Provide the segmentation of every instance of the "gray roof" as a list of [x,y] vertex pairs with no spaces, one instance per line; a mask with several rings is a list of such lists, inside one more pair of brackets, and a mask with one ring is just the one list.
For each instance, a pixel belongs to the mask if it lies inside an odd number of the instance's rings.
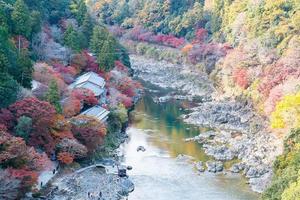
[[75,85],[75,88],[83,88],[91,90],[94,94],[96,96],[100,96],[105,90],[94,84],[89,82],[85,82],[77,85]]
[[104,108],[98,105],[96,106],[95,106],[81,113],[81,115],[85,115],[87,116],[94,117],[103,122],[107,120],[108,116],[109,113],[111,113]]
[[84,88],[89,89],[94,92],[95,96],[99,96],[104,92],[105,80],[97,74],[93,72],[88,72],[78,77],[75,82],[70,85],[69,88]]
[[86,82],[90,82],[101,87],[104,87],[105,85],[105,80],[97,74],[93,72],[89,72],[87,73],[86,73],[78,77],[75,82],[76,85]]

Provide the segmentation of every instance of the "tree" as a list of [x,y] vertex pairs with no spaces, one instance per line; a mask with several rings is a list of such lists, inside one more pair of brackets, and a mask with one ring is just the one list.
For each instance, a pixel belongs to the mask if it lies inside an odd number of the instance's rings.
[[41,101],[35,98],[26,98],[13,104],[9,106],[9,110],[14,114],[15,118],[19,118],[22,116],[26,116],[32,118],[32,131],[30,135],[29,144],[36,147],[42,148],[48,152],[52,152],[55,146],[54,141],[49,132],[52,125],[53,125],[54,119],[56,112],[54,107],[50,103],[43,101]]
[[27,6],[24,2],[23,0],[17,0],[13,6],[12,19],[14,27],[14,33],[18,35],[24,35],[25,37],[29,37],[31,33],[31,21],[30,14],[29,10]]
[[47,94],[46,95],[46,100],[50,103],[55,107],[57,113],[62,113],[62,108],[60,104],[60,97],[58,89],[58,86],[55,80],[52,80],[50,83]]
[[97,61],[99,65],[99,68],[104,71],[110,71],[113,67],[114,69],[114,64],[117,59],[117,57],[115,53],[116,49],[116,43],[115,39],[111,36],[110,35],[104,43],[97,57]]
[[105,27],[97,26],[95,26],[93,30],[93,34],[90,43],[90,47],[92,51],[95,55],[98,55],[102,48],[104,43],[107,39],[109,35],[109,33]]
[[1,76],[0,83],[0,108],[4,108],[15,102],[17,99],[18,94],[20,90],[20,86],[9,74],[5,73],[0,73],[0,78]]
[[28,141],[30,133],[32,130],[32,119],[30,117],[22,116],[18,119],[17,126],[16,125],[15,129],[16,136],[23,138],[26,142]]
[[71,139],[65,138],[61,140],[60,143],[57,144],[56,148],[58,152],[67,152],[71,154],[74,159],[81,159],[87,156],[88,151],[86,147],[78,142],[76,139]]
[[19,194],[20,186],[21,181],[17,179],[12,177],[7,170],[2,170],[1,168],[0,173],[0,199],[11,200],[16,200]]
[[64,34],[64,44],[76,52],[79,52],[80,50],[80,42],[78,38],[78,33],[74,29],[72,25],[68,25],[67,29]]
[[70,9],[72,13],[73,14],[74,14],[80,26],[81,24],[82,26],[82,24],[84,20],[84,18],[87,12],[87,9],[86,4],[84,0],[72,0],[70,4]]
[[58,154],[57,159],[63,164],[69,165],[69,164],[73,163],[74,157],[70,154],[72,153],[65,152],[61,152],[59,153]]
[[82,28],[82,32],[85,36],[88,42],[89,43],[91,39],[93,32],[93,30],[94,24],[90,15],[88,14],[90,13],[86,13],[81,27]]
[[72,125],[72,129],[71,129],[75,138],[80,142],[86,146],[90,152],[94,151],[97,147],[103,143],[103,139],[106,133],[106,129],[103,123],[94,118],[86,116],[76,116],[78,117],[73,117],[70,121]]
[[31,83],[32,79],[33,67],[32,62],[28,56],[28,52],[26,50],[22,50],[20,54],[18,56],[17,62],[17,66],[11,69],[10,72],[14,77],[23,87],[31,89],[30,88],[32,87]]

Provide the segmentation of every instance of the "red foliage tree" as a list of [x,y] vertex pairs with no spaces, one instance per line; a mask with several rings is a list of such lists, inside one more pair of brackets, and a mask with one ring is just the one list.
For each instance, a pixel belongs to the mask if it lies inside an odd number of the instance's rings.
[[9,173],[12,177],[17,179],[21,181],[21,193],[25,193],[25,191],[28,191],[33,185],[37,183],[38,178],[38,174],[35,172],[30,170],[22,169],[15,169],[9,168],[8,171]]
[[59,161],[63,164],[69,165],[69,164],[73,163],[74,159],[74,157],[72,156],[73,155],[67,152],[60,152],[57,157]]
[[244,68],[238,68],[240,69],[235,69],[233,72],[233,79],[236,84],[243,89],[246,89],[249,85],[247,70]]
[[197,30],[195,34],[195,38],[193,42],[194,43],[202,43],[207,39],[208,35],[208,33],[206,29],[201,28]]
[[55,63],[54,65],[53,63],[53,66],[56,72],[60,74],[63,79],[65,83],[69,84],[73,82],[75,78],[75,77],[78,73],[76,69],[72,66],[64,66],[64,65],[59,63]]
[[76,98],[69,97],[63,104],[63,112],[66,117],[72,117],[80,113],[81,109],[81,101]]
[[97,61],[95,57],[91,55],[88,51],[84,50],[86,51],[83,51],[83,55],[85,56],[86,64],[87,64],[86,69],[88,71],[92,71],[96,73],[99,73],[100,72],[99,65],[98,66]]
[[11,129],[14,125],[15,119],[12,113],[7,109],[1,109],[0,112],[0,124],[6,125],[5,126],[9,129]]
[[75,138],[87,147],[89,151],[93,151],[94,150],[100,145],[103,143],[103,139],[106,134],[106,129],[103,123],[102,123],[98,120],[94,118],[86,116],[78,116],[71,119],[72,129],[73,134]]
[[26,116],[32,119],[33,130],[30,136],[30,140],[29,142],[32,146],[36,146],[36,147],[40,146],[44,147],[47,152],[51,152],[54,146],[53,139],[49,134],[49,130],[53,124],[54,117],[56,113],[55,108],[51,104],[47,102],[41,101],[35,98],[26,98],[22,100],[15,103],[8,108],[14,115],[17,119],[22,116]]
[[120,61],[115,61],[115,68],[119,71],[126,73],[128,73],[128,68]]
[[87,68],[87,63],[86,56],[84,52],[78,54],[76,54],[72,57],[71,62],[71,64],[77,71],[79,73],[86,70]]
[[88,152],[87,148],[83,145],[79,143],[76,139],[70,139],[64,138],[61,142],[57,144],[57,148],[56,148],[58,152],[67,152],[71,154],[74,159],[80,159],[86,157]]
[[91,90],[83,88],[76,88],[78,89],[74,89],[71,93],[71,98],[79,99],[82,104],[86,104],[90,106],[96,105],[98,102],[98,101],[94,94]]
[[53,67],[45,63],[36,63],[34,66],[34,70],[33,77],[35,80],[40,82],[44,84],[45,85],[49,85],[51,81],[55,80],[58,86],[60,93],[63,93],[65,90],[67,86],[63,79],[62,75],[56,71],[55,71]]
[[120,94],[118,97],[119,101],[128,109],[129,108],[133,105],[133,101],[132,98],[129,97],[123,94]]

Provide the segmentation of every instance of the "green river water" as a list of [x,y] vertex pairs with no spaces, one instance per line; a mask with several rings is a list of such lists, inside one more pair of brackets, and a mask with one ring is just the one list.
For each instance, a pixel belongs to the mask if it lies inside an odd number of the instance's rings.
[[[210,159],[204,153],[200,144],[193,142],[184,142],[184,139],[198,135],[207,129],[197,127],[183,123],[179,116],[185,113],[184,108],[190,107],[190,103],[182,101],[174,101],[158,104],[153,101],[153,97],[162,95],[163,91],[159,90],[159,93],[147,92],[136,106],[135,110],[132,114],[130,127],[128,129],[130,140],[120,147],[124,154],[124,163],[133,166],[133,170],[128,173],[135,185],[135,191],[129,195],[129,200],[253,200],[258,199],[258,195],[251,191],[244,178],[238,174],[212,174],[207,172],[199,174],[194,167],[194,161],[205,161]],[[137,152],[137,147],[141,145],[146,148],[146,152]],[[185,155],[190,156],[194,159],[188,159],[185,157],[178,158],[179,155]]]

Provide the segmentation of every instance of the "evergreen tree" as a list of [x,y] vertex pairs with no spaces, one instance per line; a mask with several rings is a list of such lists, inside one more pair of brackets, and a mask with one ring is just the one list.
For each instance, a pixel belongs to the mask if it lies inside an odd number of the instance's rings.
[[109,33],[105,27],[96,26],[95,28],[94,26],[93,34],[90,43],[90,47],[93,53],[97,55],[99,54],[102,48],[104,43],[107,39],[109,35]]
[[41,24],[42,22],[41,13],[37,11],[32,11],[31,14],[31,20],[32,18],[31,22],[32,30],[33,33],[37,33],[41,31]]
[[110,71],[113,67],[114,69],[115,62],[117,59],[117,57],[115,53],[116,49],[116,42],[114,38],[110,36],[103,44],[102,48],[97,57],[97,61],[101,70],[108,71]]
[[17,0],[14,5],[12,15],[12,19],[14,27],[14,33],[18,35],[22,35],[26,37],[29,37],[31,33],[31,21],[30,14],[29,10],[27,6],[24,2],[23,0]]
[[83,22],[86,14],[87,13],[87,9],[86,4],[84,0],[73,0],[70,4],[70,9],[73,14],[76,18],[80,26]]
[[49,85],[49,88],[47,93],[46,96],[47,101],[52,104],[55,108],[57,112],[58,113],[62,113],[62,108],[59,101],[60,101],[60,97],[58,89],[58,86],[55,80],[52,80]]
[[79,39],[78,34],[74,29],[72,25],[69,25],[67,28],[67,29],[64,34],[64,44],[73,50],[77,52],[81,51],[80,50],[80,43]]
[[82,25],[81,29],[82,27],[82,32],[85,36],[87,40],[87,42],[90,42],[91,36],[92,38],[94,24],[91,17],[87,12],[86,14],[83,21]]
[[9,73],[14,76],[15,80],[21,85],[26,88],[30,88],[32,87],[31,82],[32,80],[33,66],[32,62],[29,57],[27,52],[24,50],[22,50],[18,56],[17,61],[17,63],[15,67],[11,67],[9,70]]
[[17,127],[16,125],[15,130],[16,136],[21,137],[27,142],[29,138],[30,133],[32,129],[32,119],[29,117],[25,116],[21,116],[18,120]]
[[2,53],[0,53],[0,73],[6,72],[4,73],[8,72],[9,61],[8,60],[6,56]]
[[83,22],[86,14],[87,14],[87,8],[85,2],[86,1],[80,0],[77,14],[77,20],[80,26],[81,25],[82,25]]
[[8,74],[6,73],[0,73],[0,108],[5,108],[16,101],[20,88],[19,84]]

